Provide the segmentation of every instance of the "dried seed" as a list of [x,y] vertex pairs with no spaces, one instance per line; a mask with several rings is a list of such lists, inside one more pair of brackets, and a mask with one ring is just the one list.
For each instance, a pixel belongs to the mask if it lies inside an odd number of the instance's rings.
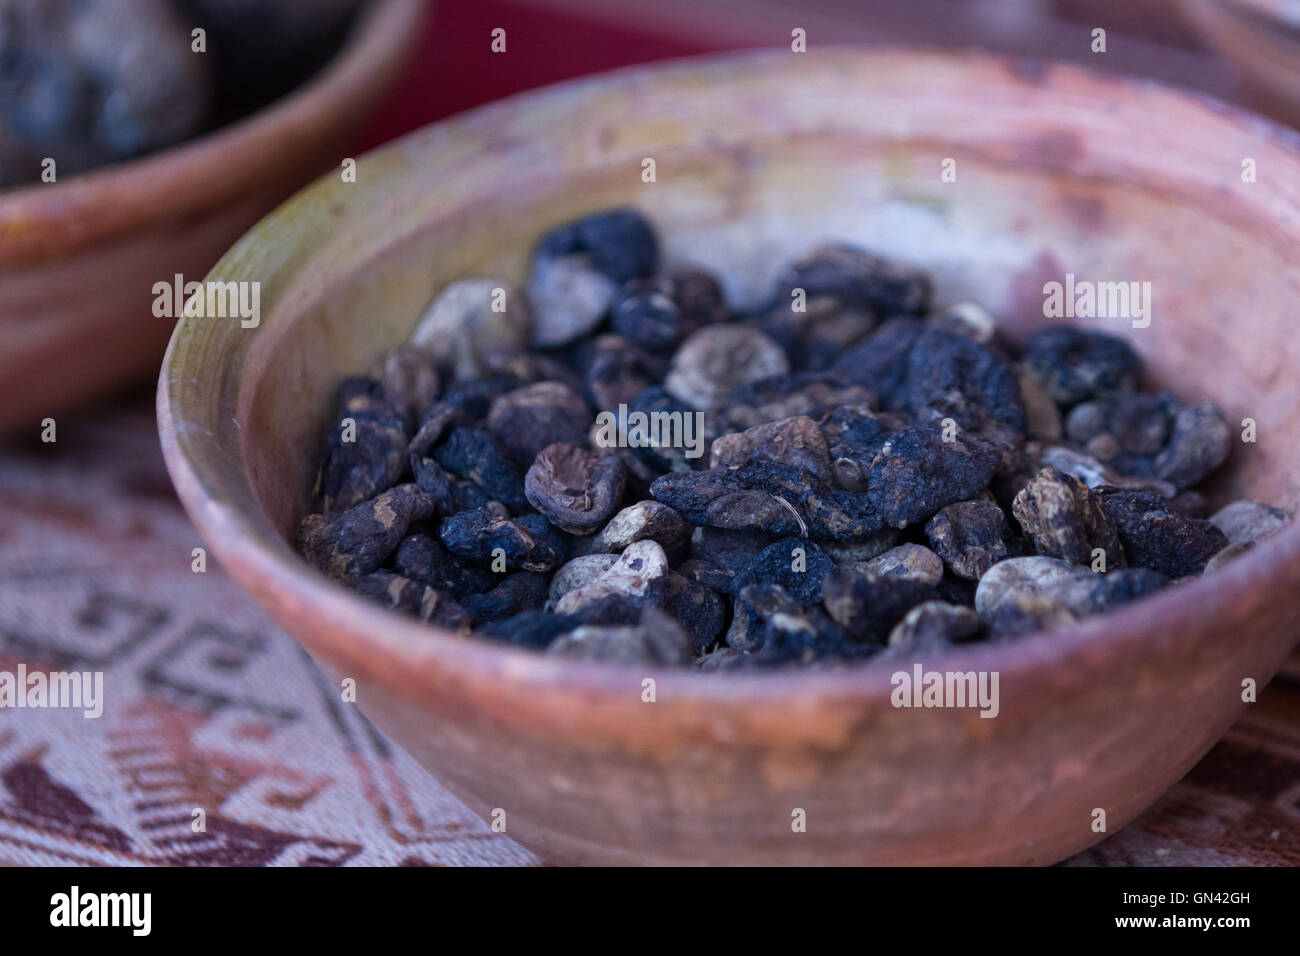
[[498,578],[490,572],[470,565],[454,557],[438,541],[426,534],[414,533],[406,536],[398,547],[394,560],[394,566],[403,576],[451,594],[461,596],[486,591],[497,583]]
[[727,616],[722,597],[712,589],[676,572],[670,572],[664,599],[664,609],[691,639],[691,657],[697,656],[710,648],[724,628]]
[[543,449],[527,472],[524,483],[527,500],[558,527],[575,534],[592,534],[606,522],[620,501],[626,482],[626,469],[620,456],[614,453],[590,451],[578,445],[557,443]]
[[647,539],[657,541],[667,552],[685,546],[691,535],[691,526],[673,509],[655,500],[643,500],[618,512],[601,531],[595,543],[595,548],[601,551],[620,552],[634,542]]
[[621,555],[598,553],[579,556],[572,559],[559,568],[551,579],[548,595],[548,604],[552,608],[566,593],[584,587],[602,575],[619,561]]
[[359,594],[381,602],[390,609],[418,617],[421,621],[467,635],[471,627],[471,619],[465,609],[448,594],[435,588],[386,571],[378,571],[357,577],[353,585]]
[[793,289],[803,289],[809,299],[827,295],[847,305],[864,306],[885,317],[922,314],[928,309],[931,295],[931,283],[927,274],[876,257],[862,250],[846,244],[833,244],[820,247],[788,268],[777,282],[776,298],[789,301]]
[[399,481],[406,464],[405,458],[409,435],[409,420],[384,398],[381,384],[369,379],[348,379],[340,389],[339,411],[326,439],[326,452],[316,480],[315,495],[324,512],[342,512],[390,488]]
[[562,382],[544,381],[522,387],[497,398],[491,405],[487,418],[487,425],[516,463],[526,468],[546,446],[560,442],[584,444],[592,419],[591,412],[581,396]]
[[674,355],[664,385],[669,394],[696,410],[709,410],[737,387],[788,372],[788,361],[780,346],[753,327],[724,324],[705,326],[689,336]]
[[652,277],[657,270],[659,261],[658,240],[650,223],[641,213],[629,207],[621,207],[589,215],[562,225],[547,233],[538,243],[534,255],[539,258],[579,255],[585,257],[596,270],[617,283]]
[[663,379],[668,364],[663,357],[652,353],[617,335],[602,335],[594,342],[594,355],[587,371],[585,380],[596,407],[603,410],[616,411],[620,405],[632,405],[647,388]]
[[471,379],[486,372],[482,356],[490,349],[524,347],[532,336],[532,317],[525,300],[509,283],[489,278],[468,278],[449,283],[432,300],[409,339],[410,344],[428,352],[435,361],[458,379]]
[[771,376],[736,388],[726,395],[716,413],[716,427],[728,431],[741,431],[773,421],[804,415],[817,420],[839,406],[848,405],[874,407],[876,399],[874,393],[850,382],[843,373],[831,371]]
[[943,560],[933,551],[923,546],[911,543],[905,543],[889,550],[869,560],[853,565],[853,569],[874,576],[890,576],[906,578],[936,587],[943,576],[944,568]]
[[489,591],[464,596],[460,601],[476,626],[492,621],[505,619],[526,611],[541,611],[546,604],[548,593],[548,580],[544,574],[522,571],[508,575]]
[[1233,435],[1226,421],[1212,402],[1202,401],[1181,408],[1175,416],[1169,441],[1154,459],[1154,477],[1170,482],[1180,489],[1184,489],[1202,480],[1223,463],[1230,452]]
[[1260,541],[1278,532],[1289,523],[1289,519],[1283,510],[1257,502],[1243,499],[1231,503],[1214,514],[1209,520],[1223,532],[1231,544]]
[[1227,546],[1228,540],[1224,533],[1208,521],[1189,517],[1170,508],[1168,499],[1146,492],[1101,487],[1096,493],[1100,498],[1102,507],[1115,525],[1130,564],[1155,570],[1171,578],[1200,574],[1211,557]]
[[650,604],[661,605],[668,588],[669,563],[666,554],[656,542],[646,540],[631,544],[608,570],[588,583],[564,594],[555,604],[555,612],[563,614],[574,614],[589,622],[610,623],[627,623],[609,618],[625,615],[628,609],[635,609],[637,616],[642,608]]
[[500,516],[488,506],[443,518],[438,532],[442,543],[449,551],[485,568],[491,569],[499,557],[504,560],[506,568],[542,572],[551,570],[563,563],[565,542],[541,515],[532,514],[513,519]]
[[957,576],[977,581],[996,563],[1012,553],[1011,531],[1002,510],[994,502],[980,498],[947,505],[926,523],[925,531],[933,549]]
[[987,487],[999,463],[999,452],[993,445],[974,436],[958,434],[949,441],[944,441],[944,429],[939,422],[926,422],[903,430],[891,436],[870,468],[866,495],[883,522],[898,529],[927,519],[946,505],[972,498]]
[[790,664],[806,665],[819,660],[838,660],[848,656],[865,656],[865,650],[853,646],[846,638],[842,629],[819,608],[802,604],[777,584],[746,586],[736,597],[734,618],[726,636],[726,644],[730,649],[749,653],[745,663],[768,666]]
[[1105,513],[1098,498],[1081,481],[1054,468],[1045,468],[1020,491],[1013,503],[1013,516],[1033,542],[1039,554],[1059,558],[1076,564],[1090,565],[1098,548],[1105,553],[1106,568],[1123,567],[1126,562],[1115,525]]
[[1034,556],[1009,558],[994,565],[980,580],[975,597],[975,609],[985,622],[992,622],[999,606],[1006,602],[1014,602],[1029,597],[1050,597],[1064,591],[1074,582],[1081,580],[1091,581],[1093,572],[1074,564],[1052,557]]
[[436,400],[440,390],[440,378],[432,357],[423,349],[408,345],[392,350],[378,360],[371,370],[370,377],[380,383],[384,396],[392,406],[410,420],[416,420],[424,410]]
[[454,428],[434,454],[437,463],[454,474],[472,481],[494,499],[499,500],[513,510],[528,508],[523,475],[505,448],[489,430],[478,427]]
[[769,461],[807,471],[818,484],[829,484],[832,476],[829,455],[825,437],[814,421],[806,416],[798,416],[756,426],[743,432],[726,434],[714,439],[711,448],[710,467],[736,466],[758,459]]
[[922,582],[902,577],[869,575],[842,565],[827,575],[823,587],[823,602],[827,612],[856,641],[875,644],[883,643],[894,626],[916,605],[940,599],[934,588]]
[[587,257],[579,255],[554,256],[535,259],[527,290],[527,297],[533,314],[532,345],[539,348],[555,348],[569,344],[594,330],[605,317],[617,292],[617,284],[594,267]]
[[645,290],[625,287],[611,306],[611,324],[615,332],[629,342],[649,350],[672,350],[691,330],[676,303],[670,296],[656,289]]
[[548,653],[559,657],[622,664],[682,665],[693,659],[692,640],[667,614],[651,606],[643,610],[636,624],[620,626],[582,626],[555,639],[548,648]]
[[746,586],[774,584],[779,585],[792,597],[804,605],[815,605],[821,602],[823,583],[836,566],[815,543],[804,539],[791,537],[775,542],[758,553],[743,570],[736,574],[730,585],[730,591],[733,596]]
[[1028,341],[1024,367],[1037,377],[1053,400],[1065,407],[1093,398],[1135,390],[1141,370],[1141,362],[1134,350],[1123,340],[1101,332],[1085,331],[1069,326],[1053,326],[1037,331]]
[[938,650],[954,643],[963,643],[981,636],[983,625],[977,613],[968,608],[939,601],[928,601],[912,608],[890,631],[887,642],[891,650],[908,652]]
[[1048,594],[1031,593],[1019,595],[1001,602],[988,620],[990,641],[1001,642],[1065,627],[1079,619],[1060,598]]
[[544,649],[556,638],[577,628],[582,623],[576,618],[543,611],[529,610],[509,617],[489,622],[474,632],[478,635],[529,648]]
[[298,549],[314,567],[338,580],[370,573],[379,569],[398,546],[411,522],[428,518],[433,514],[433,502],[415,484],[395,486],[370,500],[338,513],[307,515],[300,523],[297,537]]

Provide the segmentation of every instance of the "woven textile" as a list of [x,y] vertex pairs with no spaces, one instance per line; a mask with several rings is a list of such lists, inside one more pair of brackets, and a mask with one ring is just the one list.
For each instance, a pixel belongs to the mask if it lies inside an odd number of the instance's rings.
[[[485,825],[339,698],[304,652],[260,612],[212,561],[202,575],[191,570],[191,550],[202,544],[173,495],[160,455],[150,405],[144,400],[103,418],[59,419],[57,444],[13,440],[0,446],[0,670],[104,671],[105,712],[93,721],[74,710],[0,710],[0,864],[221,865],[527,865],[539,862],[532,854]],[[1296,657],[1213,752],[1137,822],[1072,860],[1069,865],[1300,864],[1300,657]],[[192,828],[196,808],[205,811],[204,832]]]

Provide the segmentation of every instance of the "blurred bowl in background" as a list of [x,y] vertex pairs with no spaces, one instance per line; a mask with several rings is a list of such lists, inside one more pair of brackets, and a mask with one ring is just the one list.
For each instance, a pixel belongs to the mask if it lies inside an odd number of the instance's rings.
[[1191,21],[1198,26],[1206,41],[1233,65],[1248,88],[1248,98],[1251,105],[1295,126],[1300,126],[1300,4],[1293,0],[1189,0],[1186,11]]
[[398,77],[418,41],[426,0],[375,0],[361,10],[343,46],[326,67],[293,92],[245,118],[172,148],[51,184],[32,184],[0,194],[0,431],[9,431],[84,402],[111,387],[155,371],[175,321],[153,315],[154,284],[181,274],[188,281],[200,279],[224,251],[267,211],[342,157],[341,153]]

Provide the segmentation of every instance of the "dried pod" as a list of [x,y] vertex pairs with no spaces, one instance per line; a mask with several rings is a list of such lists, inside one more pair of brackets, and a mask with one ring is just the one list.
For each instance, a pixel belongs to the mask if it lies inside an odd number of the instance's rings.
[[506,449],[489,430],[478,427],[454,428],[434,455],[436,462],[454,474],[470,480],[494,499],[499,500],[513,510],[522,510],[528,506],[522,473]]
[[980,636],[984,627],[978,615],[969,608],[940,601],[928,601],[912,608],[890,631],[887,642],[892,651],[927,651],[941,649],[955,643],[967,642]]
[[[583,586],[567,592],[556,603],[554,609],[557,613],[578,615],[585,621],[597,620],[601,623],[627,623],[627,612],[634,609],[638,616],[642,607],[652,604],[661,605],[668,588],[669,561],[661,546],[647,539],[630,545],[607,571]],[[612,621],[616,617],[624,617],[622,622]]]
[[449,283],[430,302],[409,340],[409,344],[427,351],[437,363],[458,379],[471,379],[486,372],[483,360],[484,353],[491,349],[524,347],[531,339],[533,320],[524,297],[507,282],[489,278],[466,278]]
[[717,324],[704,327],[687,338],[675,354],[663,385],[668,393],[695,409],[708,410],[718,403],[737,387],[787,372],[789,368],[785,353],[775,342],[752,327],[726,324]]
[[777,282],[776,297],[788,301],[794,289],[803,289],[809,299],[828,296],[848,305],[865,306],[881,316],[922,315],[929,309],[932,283],[926,274],[879,258],[847,244],[833,244],[820,247],[785,270]]
[[529,610],[510,617],[488,622],[475,631],[476,635],[490,638],[529,648],[544,649],[557,637],[580,626],[581,622],[576,618],[543,611]]
[[626,469],[620,456],[614,453],[588,450],[578,445],[557,443],[543,449],[527,472],[524,483],[527,500],[557,526],[574,534],[592,534],[602,526],[617,506],[622,496],[626,481]]
[[601,531],[595,543],[595,549],[608,552],[620,552],[634,542],[647,539],[656,541],[668,552],[685,545],[691,535],[692,528],[673,508],[653,500],[644,500],[623,509],[613,516]]
[[1209,520],[1223,532],[1231,544],[1258,542],[1278,532],[1290,522],[1286,513],[1280,509],[1250,500],[1243,499],[1231,503],[1215,513]]
[[1001,604],[1030,596],[1051,596],[1067,590],[1073,583],[1081,580],[1091,582],[1094,573],[1085,568],[1056,558],[1034,556],[1009,558],[998,563],[988,570],[980,580],[975,597],[975,609],[986,622],[990,622]]
[[440,522],[439,535],[445,547],[451,552],[489,569],[504,562],[504,568],[534,571],[550,571],[564,562],[565,543],[542,515],[527,515],[513,520],[495,513],[489,506],[446,517]]
[[1112,488],[1101,488],[1095,493],[1100,497],[1102,508],[1115,525],[1130,564],[1155,570],[1173,579],[1202,573],[1208,560],[1228,545],[1228,539],[1221,530],[1208,521],[1189,517],[1171,508],[1168,499],[1146,492]]
[[935,552],[921,545],[906,542],[866,561],[853,565],[854,569],[872,576],[890,576],[907,578],[932,586],[937,586],[943,576],[944,562]]
[[597,408],[604,410],[617,410],[620,405],[632,405],[647,388],[663,379],[668,364],[663,356],[654,354],[626,339],[616,335],[602,335],[595,340],[593,357],[584,380]]
[[370,377],[380,383],[384,396],[391,405],[410,420],[415,420],[437,399],[440,389],[440,378],[432,357],[423,349],[408,345],[390,351],[380,358],[371,369]]
[[946,440],[944,427],[939,422],[925,422],[891,435],[870,468],[866,495],[884,523],[899,528],[927,519],[948,504],[972,498],[987,487],[999,463],[999,453],[995,447],[979,438],[959,433]]
[[495,399],[487,415],[487,425],[516,462],[526,468],[546,446],[559,442],[584,444],[592,419],[591,412],[581,396],[565,384],[553,381],[543,381],[519,388]]
[[1101,332],[1087,331],[1064,325],[1043,328],[1032,335],[1026,349],[1025,368],[1040,381],[1051,398],[1060,405],[1069,406],[1097,397],[1135,390],[1141,371],[1141,362],[1135,351],[1123,340]]
[[832,477],[830,459],[825,437],[815,421],[806,416],[798,416],[756,426],[745,431],[720,436],[711,443],[710,467],[739,465],[759,458],[806,471],[820,484],[829,484]]
[[497,584],[497,576],[488,571],[472,566],[453,556],[438,541],[426,534],[416,533],[407,535],[402,541],[394,558],[394,566],[404,576],[442,591],[461,596],[485,591]]
[[1039,554],[1059,558],[1077,564],[1091,565],[1097,548],[1105,554],[1105,568],[1124,567],[1126,561],[1116,528],[1103,509],[1099,500],[1083,482],[1054,468],[1044,468],[1019,493],[1013,501],[1013,516],[1033,542]]
[[520,571],[506,576],[492,589],[482,593],[470,594],[462,598],[461,602],[476,626],[492,621],[509,618],[525,611],[541,611],[546,604],[548,592],[548,582],[545,575],[528,571]]
[[386,571],[378,571],[358,577],[353,585],[359,594],[381,602],[388,608],[418,617],[421,621],[464,634],[470,633],[471,618],[464,608],[450,595],[435,588]]
[[1170,482],[1181,490],[1200,481],[1221,465],[1228,457],[1233,439],[1232,431],[1215,405],[1207,400],[1182,407],[1175,416],[1169,441],[1156,457],[1154,463],[1154,477]]
[[1013,545],[1009,526],[1000,507],[989,499],[977,498],[946,506],[926,523],[925,531],[933,549],[957,576],[977,581],[997,562],[1012,553]]
[[378,569],[398,546],[411,522],[428,518],[433,514],[433,502],[414,483],[394,487],[369,500],[340,513],[307,515],[300,523],[297,536],[298,549],[312,565],[337,580],[367,574]]
[[653,607],[643,609],[636,624],[620,626],[582,626],[554,640],[548,648],[548,653],[560,657],[620,664],[682,665],[693,659],[692,640],[667,614]]
[[883,643],[894,626],[916,605],[940,599],[938,592],[932,587],[922,582],[902,577],[869,575],[842,565],[827,575],[823,587],[823,602],[827,612],[856,641],[874,644]]
[[745,652],[748,656],[742,663],[758,665],[806,665],[819,661],[865,656],[865,651],[846,639],[843,629],[817,607],[802,604],[777,584],[747,586],[736,596],[734,617],[726,636],[726,644],[733,652]]
[[339,411],[326,440],[326,452],[316,480],[315,495],[324,512],[341,512],[391,487],[399,481],[406,465],[405,459],[409,435],[409,420],[385,399],[379,383],[369,379],[348,379],[340,389]]

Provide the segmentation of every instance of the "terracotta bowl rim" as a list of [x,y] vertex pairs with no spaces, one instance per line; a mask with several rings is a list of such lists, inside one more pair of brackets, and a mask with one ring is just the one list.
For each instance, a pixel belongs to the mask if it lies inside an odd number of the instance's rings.
[[[261,171],[287,136],[310,137],[333,127],[357,109],[358,93],[402,66],[401,51],[413,42],[425,13],[425,0],[372,0],[357,11],[355,19],[336,54],[303,83],[244,117],[147,155],[98,167],[54,184],[28,183],[0,193],[0,263],[33,259],[70,250],[157,221],[181,217],[238,193]],[[165,194],[168,201],[158,202],[158,194]]]
[[[159,378],[157,413],[164,456],[178,495],[198,530],[233,577],[263,605],[287,613],[309,609],[311,620],[330,624],[305,637],[288,624],[284,629],[310,648],[374,676],[388,688],[412,696],[411,685],[451,674],[466,680],[509,683],[512,693],[520,688],[581,694],[586,701],[626,698],[629,675],[674,679],[672,699],[686,707],[714,702],[792,706],[810,700],[849,699],[889,707],[889,674],[914,662],[908,657],[825,670],[783,669],[704,673],[689,669],[565,660],[480,637],[458,635],[374,605],[314,570],[278,535],[264,542],[252,524],[266,519],[260,508],[250,517],[220,497],[208,467],[192,458],[187,447],[191,433],[207,434],[202,425],[189,423],[171,384],[180,353],[193,346],[184,318],[173,332]],[[1095,669],[1102,650],[1121,660],[1139,664],[1157,626],[1177,635],[1215,618],[1220,606],[1215,593],[1277,593],[1278,580],[1288,577],[1300,586],[1300,520],[1206,578],[1180,584],[1106,614],[1085,618],[1067,627],[1005,643],[985,643],[916,655],[929,670],[986,670],[1021,679],[1049,668]],[[1011,75],[1035,76],[1046,69],[1104,97],[1147,95],[1175,98],[1194,107],[1206,123],[1242,136],[1267,139],[1291,152],[1296,175],[1300,177],[1300,132],[1206,94],[1151,80],[1103,72],[1075,64],[963,49],[838,45],[818,56],[893,58],[955,66],[1000,66]],[[437,128],[450,135],[460,125],[505,118],[515,110],[607,81],[736,65],[761,70],[763,60],[789,57],[781,50],[751,50],[685,57],[607,71],[519,93],[431,124],[382,145],[366,155],[401,150]],[[238,242],[243,249],[267,230],[264,219]],[[228,460],[241,463],[239,481],[248,483],[239,449],[222,448]],[[324,187],[327,176],[304,188],[290,203]],[[218,399],[217,382],[207,384],[201,398],[207,402]],[[221,273],[224,257],[209,277]]]

